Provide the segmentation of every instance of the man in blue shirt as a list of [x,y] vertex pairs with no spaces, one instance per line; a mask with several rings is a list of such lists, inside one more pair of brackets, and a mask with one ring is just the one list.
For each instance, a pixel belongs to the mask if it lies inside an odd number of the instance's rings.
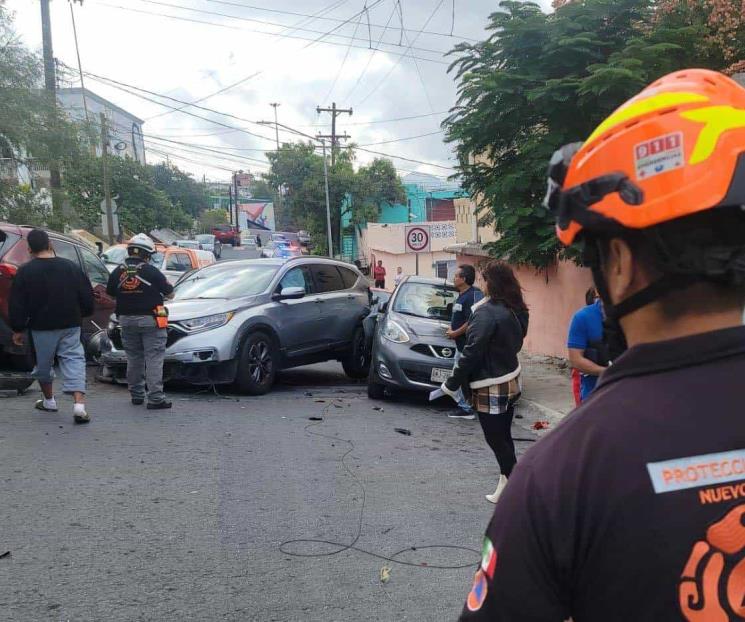
[[570,324],[567,347],[571,366],[579,371],[581,375],[580,397],[583,402],[595,388],[599,375],[607,368],[597,360],[602,360],[603,340],[603,317],[602,304],[599,298],[595,294],[595,300],[575,313]]
[[[451,320],[451,327],[446,334],[448,338],[455,340],[456,346],[455,361],[456,365],[466,343],[466,334],[473,307],[476,303],[483,299],[483,293],[479,288],[474,286],[476,274],[475,267],[465,264],[459,267],[454,276],[454,285],[460,294],[454,305]],[[450,418],[475,419],[474,411],[461,395],[458,405],[460,410],[448,415]]]

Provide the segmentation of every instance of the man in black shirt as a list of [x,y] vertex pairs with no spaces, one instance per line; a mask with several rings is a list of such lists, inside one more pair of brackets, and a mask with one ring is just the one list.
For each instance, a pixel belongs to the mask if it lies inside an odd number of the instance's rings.
[[133,405],[143,405],[147,393],[147,409],[171,409],[172,403],[166,399],[163,389],[163,367],[167,338],[167,314],[163,306],[164,299],[173,297],[173,289],[162,272],[148,262],[156,249],[151,239],[143,233],[132,238],[128,244],[128,257],[123,265],[116,268],[110,276],[106,293],[116,298],[116,313],[119,319],[124,349],[127,356],[127,379]]
[[93,292],[89,280],[79,267],[69,260],[55,256],[47,232],[35,228],[28,233],[27,242],[32,260],[19,268],[12,285],[9,303],[9,318],[15,344],[21,346],[25,340],[25,331],[30,331],[36,359],[33,375],[39,382],[44,398],[36,402],[35,407],[42,411],[57,412],[58,408],[53,390],[53,365],[56,357],[64,378],[63,389],[64,393],[73,395],[74,403],[73,411],[75,423],[88,423],[91,419],[85,408],[86,374],[85,356],[81,341],[81,330],[82,318],[92,315],[94,310]]
[[629,349],[604,372],[594,393],[519,462],[498,502],[484,542],[483,553],[461,620],[573,622],[655,621],[724,622],[745,618],[745,426],[742,384],[745,373],[745,330],[742,313],[745,289],[745,91],[720,73],[689,69],[658,80],[611,115],[584,144],[565,147],[552,157],[547,205],[556,214],[558,238],[566,245],[581,240],[609,321],[625,336]]
[[[454,340],[456,346],[455,361],[457,365],[466,343],[466,333],[473,310],[473,306],[483,298],[483,292],[475,284],[476,272],[473,266],[465,264],[458,267],[454,277],[454,283],[459,295],[453,307],[450,329],[446,333],[447,337]],[[458,409],[447,416],[451,418],[468,419],[475,419],[475,412],[463,395],[462,389],[459,393]]]

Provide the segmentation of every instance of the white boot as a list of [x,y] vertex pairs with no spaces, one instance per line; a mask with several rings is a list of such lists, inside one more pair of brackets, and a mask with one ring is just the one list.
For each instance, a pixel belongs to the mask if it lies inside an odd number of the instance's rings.
[[493,494],[485,495],[486,499],[491,503],[496,504],[499,498],[507,484],[508,479],[505,475],[500,475],[497,487]]

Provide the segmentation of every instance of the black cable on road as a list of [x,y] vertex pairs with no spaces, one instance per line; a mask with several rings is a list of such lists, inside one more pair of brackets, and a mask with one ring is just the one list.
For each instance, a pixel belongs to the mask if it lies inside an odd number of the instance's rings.
[[[324,539],[314,538],[300,538],[285,540],[278,546],[281,552],[292,557],[311,558],[331,557],[350,550],[378,559],[404,566],[444,570],[452,570],[470,568],[474,567],[481,559],[481,552],[468,547],[448,544],[439,544],[407,547],[391,555],[386,555],[356,546],[362,534],[363,520],[366,503],[366,490],[364,485],[346,463],[345,459],[354,451],[355,446],[352,440],[311,431],[310,428],[321,425],[327,416],[334,402],[329,402],[322,411],[323,420],[305,425],[304,433],[337,442],[343,442],[349,444],[349,449],[340,457],[339,462],[353,479],[360,490],[362,495],[356,532],[350,543],[342,543]],[[436,549],[465,551],[477,555],[475,560],[465,564],[431,564],[424,562],[410,562],[397,559],[401,554],[425,550],[431,551]],[[336,550],[320,553],[306,553],[288,550],[288,546],[306,544],[334,546]]]

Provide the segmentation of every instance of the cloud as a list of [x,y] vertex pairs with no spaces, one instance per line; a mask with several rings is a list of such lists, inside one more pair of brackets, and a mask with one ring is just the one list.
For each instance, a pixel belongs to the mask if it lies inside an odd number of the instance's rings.
[[[429,32],[449,34],[452,26],[452,2],[435,0],[402,1],[404,23],[412,47],[440,50],[440,54],[413,49],[405,59],[395,55],[407,52],[393,0],[384,0],[369,11],[370,23],[383,25],[391,18],[384,40],[393,44],[373,53],[383,28],[368,27],[366,15],[360,21],[355,42],[334,35],[353,36],[356,18],[323,39],[341,45],[331,45],[262,34],[253,31],[281,33],[284,28],[245,19],[291,25],[327,32],[362,9],[363,0],[350,0],[317,20],[200,0],[164,0],[160,3],[137,0],[89,0],[75,9],[84,70],[186,101],[193,101],[259,72],[239,85],[199,104],[252,121],[274,120],[270,102],[280,102],[279,122],[311,134],[329,132],[329,114],[317,115],[316,105],[354,107],[354,116],[341,115],[336,126],[339,132],[347,131],[358,145],[436,132],[444,114],[405,121],[365,125],[361,122],[398,118],[448,110],[455,102],[456,88],[445,64],[411,59],[410,54],[437,61],[461,39],[435,35]],[[214,167],[263,169],[240,155],[263,160],[262,152],[248,149],[273,149],[274,129],[187,107],[196,115],[267,136],[265,140],[177,112],[147,120],[145,134],[199,146],[188,148],[199,153],[201,145],[226,153],[227,162],[211,152],[187,155],[200,164],[178,160],[179,146],[172,143],[172,160],[200,177],[226,178],[229,173]],[[370,149],[445,166],[453,165],[451,148],[437,135],[374,147]],[[494,0],[456,0],[454,34],[475,39],[485,38],[488,15],[496,9]],[[72,66],[77,66],[68,3],[54,1],[51,5],[55,56]],[[88,78],[86,86],[145,120],[169,109]],[[40,49],[41,35],[38,4],[22,0],[8,0],[8,7],[17,13],[17,29],[31,48]],[[252,0],[253,6],[314,15],[330,4],[325,0]],[[396,159],[396,167],[444,175],[449,171]],[[145,13],[157,13],[213,23],[203,24]],[[163,4],[221,13],[226,16],[208,15]],[[439,3],[440,8],[428,23],[427,33],[417,34]],[[314,39],[321,35],[298,30],[289,34]],[[360,152],[357,160],[363,164],[376,156]],[[289,140],[292,136],[284,132],[279,138]]]

